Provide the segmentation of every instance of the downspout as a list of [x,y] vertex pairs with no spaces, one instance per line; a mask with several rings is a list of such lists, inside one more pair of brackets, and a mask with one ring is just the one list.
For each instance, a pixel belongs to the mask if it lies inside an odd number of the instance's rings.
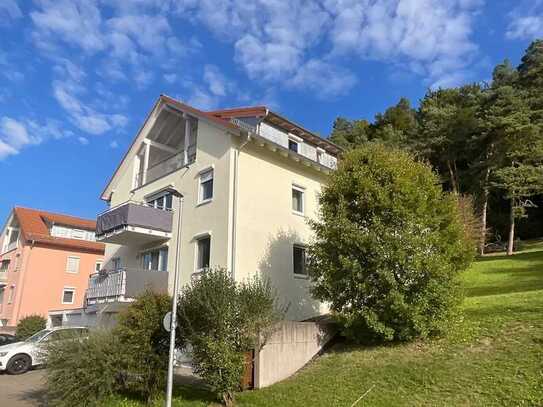
[[[24,268],[22,269],[21,284],[20,291],[18,297],[17,311],[15,314],[15,321],[17,321],[18,323],[19,318],[20,310],[23,298],[23,292],[25,285],[26,278],[28,270],[27,269],[32,251],[35,245],[35,241],[33,238],[31,241],[30,249],[25,259]],[[23,251],[24,253],[24,248]]]
[[238,178],[239,158],[240,152],[251,139],[249,132],[246,139],[239,147],[235,149],[234,158],[233,190],[232,215],[231,257],[231,276],[234,281],[235,279],[235,273],[236,259],[235,255],[236,251],[237,225],[237,207],[238,183]]

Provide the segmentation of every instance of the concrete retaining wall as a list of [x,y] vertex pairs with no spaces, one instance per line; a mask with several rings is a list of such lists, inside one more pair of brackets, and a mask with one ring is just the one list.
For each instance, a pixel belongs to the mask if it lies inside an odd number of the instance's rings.
[[335,330],[331,324],[322,322],[309,322],[283,321],[278,325],[277,329],[260,351],[255,357],[254,378],[255,388],[262,388],[287,378],[300,369],[322,350],[323,346],[333,337]]

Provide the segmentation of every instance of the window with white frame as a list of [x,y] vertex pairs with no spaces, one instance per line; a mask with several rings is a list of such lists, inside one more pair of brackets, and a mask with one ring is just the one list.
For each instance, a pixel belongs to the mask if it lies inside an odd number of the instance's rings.
[[306,249],[304,245],[295,244],[293,247],[293,271],[295,275],[300,275],[307,276],[306,263]]
[[96,261],[95,265],[95,269],[94,272],[98,272],[102,269],[103,263],[103,262],[101,259],[100,261]]
[[15,287],[13,284],[10,288],[8,295],[8,304],[10,304],[14,301],[15,293]]
[[304,188],[294,185],[292,187],[292,211],[297,214],[304,214],[305,204],[304,202],[305,190]]
[[75,299],[75,288],[71,287],[64,287],[62,295],[62,304],[73,304]]
[[196,254],[196,271],[199,272],[209,268],[210,264],[210,253],[211,237],[208,235],[197,239],[196,244],[197,253]]
[[165,193],[158,195],[153,196],[153,198],[147,201],[148,205],[158,209],[165,210],[172,210],[173,196],[170,192],[165,192]]
[[213,169],[202,171],[204,172],[200,173],[199,182],[199,203],[203,203],[211,201],[213,197],[213,177],[214,173]]
[[163,271],[167,271],[167,266],[168,248],[161,248],[147,251],[143,253],[142,258],[142,265],[144,270]]
[[80,258],[76,256],[68,256],[67,259],[66,272],[71,273],[78,273],[79,271]]

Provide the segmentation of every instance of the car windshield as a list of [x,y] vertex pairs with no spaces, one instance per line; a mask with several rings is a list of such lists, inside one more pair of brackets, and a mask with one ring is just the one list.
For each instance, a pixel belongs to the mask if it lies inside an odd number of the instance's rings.
[[32,343],[40,341],[43,338],[51,332],[53,331],[45,329],[38,332],[33,335],[25,340],[25,342],[32,342]]

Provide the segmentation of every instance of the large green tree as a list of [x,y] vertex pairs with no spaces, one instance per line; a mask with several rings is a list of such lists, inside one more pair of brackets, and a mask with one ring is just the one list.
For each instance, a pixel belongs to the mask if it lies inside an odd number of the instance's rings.
[[482,95],[482,89],[480,85],[474,84],[457,88],[429,90],[421,102],[418,111],[418,117],[420,129],[412,143],[412,149],[416,152],[429,160],[447,182],[449,189],[455,193],[470,192],[471,180],[468,170],[470,161],[475,153],[472,149],[473,145],[468,142],[477,130],[479,125],[477,111]]
[[461,300],[458,273],[467,267],[474,250],[466,238],[458,210],[456,197],[443,192],[437,177],[428,165],[416,161],[406,152],[378,144],[370,143],[346,154],[321,194],[318,220],[311,222],[316,238],[309,250],[309,268],[314,284],[313,292],[316,297],[329,303],[332,312],[341,325],[346,336],[358,341],[370,339],[387,340],[407,340],[446,331]]

